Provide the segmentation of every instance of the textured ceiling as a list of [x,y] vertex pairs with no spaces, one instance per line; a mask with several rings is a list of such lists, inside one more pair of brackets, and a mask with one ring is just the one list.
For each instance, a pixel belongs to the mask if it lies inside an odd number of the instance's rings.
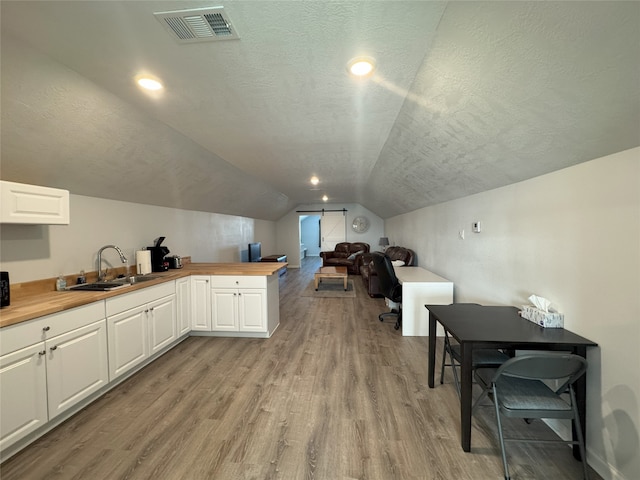
[[[359,203],[384,218],[511,183],[640,145],[640,2],[523,2],[187,1],[1,1],[2,135],[0,174],[3,179],[65,188],[76,194],[275,220],[300,204],[316,204],[325,192],[333,203]],[[153,16],[153,12],[223,5],[240,35],[240,40],[178,45]],[[376,58],[377,72],[371,79],[355,80],[346,75],[346,62],[359,54]],[[167,85],[164,93],[155,99],[137,90],[131,78],[142,70],[155,74]],[[314,174],[322,179],[314,189],[307,180]]]

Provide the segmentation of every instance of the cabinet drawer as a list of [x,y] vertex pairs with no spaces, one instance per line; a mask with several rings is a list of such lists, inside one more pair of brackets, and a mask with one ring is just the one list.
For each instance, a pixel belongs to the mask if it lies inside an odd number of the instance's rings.
[[38,318],[0,329],[0,356],[27,346],[68,332],[105,318],[105,305],[103,300],[72,309]]
[[115,297],[110,298],[106,300],[106,316],[108,317],[162,298],[169,295],[175,294],[175,281],[169,281],[158,285],[149,287]]
[[267,285],[266,276],[242,276],[220,275],[213,275],[211,278],[211,288],[266,288]]

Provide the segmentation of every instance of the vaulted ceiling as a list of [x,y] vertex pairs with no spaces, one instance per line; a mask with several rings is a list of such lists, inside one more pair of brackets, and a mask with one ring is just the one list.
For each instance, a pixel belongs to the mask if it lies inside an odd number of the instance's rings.
[[[509,184],[640,145],[640,2],[574,2],[298,1],[1,1],[1,177],[6,180],[65,188],[75,194],[275,220],[298,205],[318,203],[324,193],[331,203],[359,203],[383,218]],[[153,13],[222,5],[240,39],[182,44],[175,40]],[[374,57],[377,67],[372,77],[357,80],[346,73],[346,62],[359,55]],[[141,71],[161,78],[165,91],[154,96],[143,93],[132,80]],[[321,179],[317,188],[308,183],[313,174]]]

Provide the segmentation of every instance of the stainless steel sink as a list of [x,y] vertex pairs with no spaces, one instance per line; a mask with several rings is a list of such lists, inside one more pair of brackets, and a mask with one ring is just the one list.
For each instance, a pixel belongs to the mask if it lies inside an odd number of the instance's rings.
[[127,283],[111,281],[105,282],[99,282],[76,285],[69,287],[68,286],[68,290],[75,290],[98,291],[109,291],[128,286],[129,284]]
[[105,291],[109,291],[120,288],[143,282],[145,282],[162,278],[160,275],[133,275],[115,279],[108,281],[103,281],[72,286],[67,288],[69,290]]
[[163,277],[159,275],[153,275],[147,274],[145,275],[133,275],[126,277],[115,279],[114,281],[126,284],[132,284],[149,281],[159,279]]

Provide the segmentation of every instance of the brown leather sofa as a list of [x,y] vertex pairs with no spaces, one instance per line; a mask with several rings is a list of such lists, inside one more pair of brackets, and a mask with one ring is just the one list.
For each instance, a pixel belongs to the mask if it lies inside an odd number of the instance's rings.
[[[371,253],[364,255],[362,259],[363,264],[360,268],[360,272],[366,289],[370,297],[378,297],[382,295],[380,292],[377,275],[371,260]],[[410,249],[398,246],[390,246],[385,251],[392,261],[396,260],[400,260],[404,262],[406,266],[413,266],[415,259],[415,252]]]
[[323,262],[323,266],[343,266],[347,267],[348,274],[356,275],[360,274],[360,267],[362,264],[362,256],[370,251],[370,247],[369,244],[361,242],[342,242],[335,245],[334,251],[319,252]]

